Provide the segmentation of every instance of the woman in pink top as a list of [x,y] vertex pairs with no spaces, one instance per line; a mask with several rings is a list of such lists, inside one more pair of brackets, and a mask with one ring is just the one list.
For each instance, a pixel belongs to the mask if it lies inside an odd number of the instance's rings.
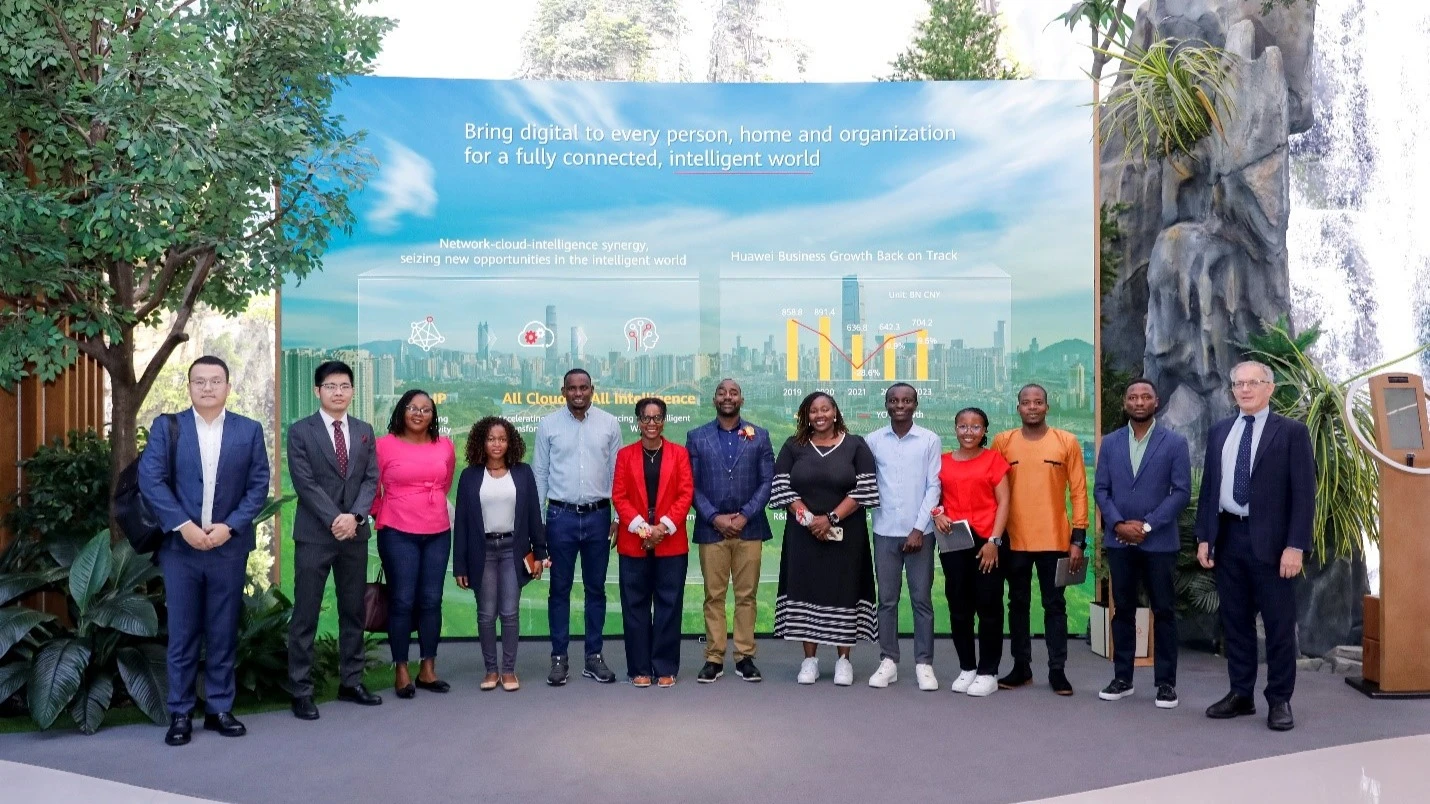
[[[389,589],[389,639],[395,670],[395,687],[398,698],[412,699],[417,687],[444,694],[451,686],[436,675],[435,658],[440,634],[442,593],[451,545],[451,533],[447,499],[455,468],[454,443],[439,434],[436,406],[428,394],[415,388],[402,395],[391,416],[387,435],[376,440],[376,451],[379,473],[379,489],[372,513],[376,523],[378,551]],[[408,669],[410,637],[415,624],[419,637],[421,667],[414,686]]]

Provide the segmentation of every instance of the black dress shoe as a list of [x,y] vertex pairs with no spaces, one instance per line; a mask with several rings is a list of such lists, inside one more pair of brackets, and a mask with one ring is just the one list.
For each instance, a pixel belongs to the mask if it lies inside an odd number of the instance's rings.
[[396,688],[395,691],[396,696],[400,699],[411,699],[415,697],[416,687],[414,684],[410,683],[403,687]]
[[192,726],[190,714],[171,714],[171,724],[165,736],[165,743],[170,746],[180,746],[188,744],[191,740]]
[[1294,720],[1289,701],[1270,704],[1267,724],[1269,729],[1277,731],[1288,731],[1294,728]]
[[304,720],[316,720],[320,718],[319,710],[311,696],[299,696],[292,699],[292,710],[295,717]]
[[415,681],[416,687],[432,692],[439,693],[446,693],[450,691],[450,684],[444,680],[438,679],[429,682],[419,679]]
[[698,683],[713,683],[724,674],[724,664],[706,661],[697,675],[696,679]]
[[368,691],[363,684],[360,683],[352,687],[340,686],[337,695],[338,700],[351,702],[366,706],[376,706],[382,703],[381,697]]
[[246,727],[229,712],[223,712],[215,714],[206,714],[204,724],[204,730],[215,731],[226,737],[238,737],[246,735]]
[[1013,668],[1008,675],[1003,677],[998,680],[998,687],[1001,689],[1012,689],[1030,684],[1033,679],[1031,668],[1027,665],[1015,663]]
[[1215,719],[1226,719],[1248,715],[1254,715],[1256,711],[1255,705],[1252,699],[1229,692],[1224,698],[1208,707],[1206,711],[1206,716]]

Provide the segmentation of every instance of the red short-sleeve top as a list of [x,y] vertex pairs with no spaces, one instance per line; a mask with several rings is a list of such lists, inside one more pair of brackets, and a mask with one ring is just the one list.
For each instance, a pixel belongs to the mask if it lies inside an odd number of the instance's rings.
[[983,449],[978,456],[969,460],[956,460],[952,452],[942,455],[939,477],[941,486],[941,502],[945,515],[954,520],[966,519],[974,532],[981,537],[988,538],[996,520],[997,504],[994,489],[1009,471],[1009,465],[1002,455],[992,449]]

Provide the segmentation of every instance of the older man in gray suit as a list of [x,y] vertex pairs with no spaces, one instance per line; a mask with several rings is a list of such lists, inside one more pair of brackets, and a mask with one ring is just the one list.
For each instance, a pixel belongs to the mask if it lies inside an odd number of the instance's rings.
[[288,467],[299,504],[294,523],[294,605],[288,640],[293,715],[303,720],[316,720],[320,714],[314,702],[311,675],[318,618],[329,573],[334,577],[339,621],[340,679],[338,699],[370,706],[382,704],[381,697],[367,691],[362,682],[364,665],[363,606],[370,528],[368,520],[379,480],[372,426],[346,414],[353,397],[353,370],[342,361],[328,361],[316,368],[314,382],[321,405],[320,411],[289,426],[287,438]]

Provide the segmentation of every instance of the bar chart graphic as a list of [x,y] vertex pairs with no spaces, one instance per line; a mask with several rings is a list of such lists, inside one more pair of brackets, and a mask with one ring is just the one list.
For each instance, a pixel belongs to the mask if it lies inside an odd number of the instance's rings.
[[[872,351],[865,352],[865,335],[860,332],[848,333],[847,351],[831,334],[832,316],[818,316],[816,328],[796,318],[786,319],[786,381],[794,382],[800,381],[800,335],[816,338],[818,354],[818,381],[827,382],[833,379],[834,356],[849,366],[850,380],[893,381],[901,379],[920,381],[928,381],[928,348],[932,341],[926,328],[912,329],[899,332],[887,332],[871,335],[869,341],[876,344]],[[913,377],[900,377],[898,370],[898,353],[908,343],[915,347]]]

